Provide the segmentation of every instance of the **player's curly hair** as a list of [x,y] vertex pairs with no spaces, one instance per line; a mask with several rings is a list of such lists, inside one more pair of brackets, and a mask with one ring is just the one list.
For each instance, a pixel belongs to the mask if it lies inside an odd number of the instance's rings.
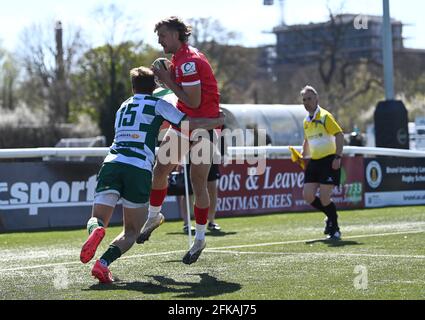
[[173,30],[178,31],[179,35],[179,40],[185,43],[188,42],[188,38],[192,33],[192,27],[184,22],[183,20],[178,17],[174,16],[169,17],[158,22],[155,26],[154,32],[157,32],[159,28],[163,26],[164,25],[169,29]]

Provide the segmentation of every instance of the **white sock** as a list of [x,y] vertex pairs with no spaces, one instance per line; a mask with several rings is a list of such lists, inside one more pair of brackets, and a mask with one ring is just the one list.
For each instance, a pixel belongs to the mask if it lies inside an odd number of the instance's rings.
[[162,206],[159,206],[157,207],[149,205],[148,216],[148,218],[153,218],[155,217],[160,213]]
[[197,240],[201,240],[205,239],[206,225],[202,225],[196,224],[196,230],[195,239]]

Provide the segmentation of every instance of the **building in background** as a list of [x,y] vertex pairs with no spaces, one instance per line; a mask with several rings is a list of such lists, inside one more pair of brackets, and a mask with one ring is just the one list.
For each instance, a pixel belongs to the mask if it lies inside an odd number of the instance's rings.
[[[328,21],[321,23],[314,23],[298,25],[279,25],[272,30],[276,34],[277,40],[276,44],[277,64],[300,64],[304,65],[317,60],[325,50],[333,50],[344,60],[364,58],[370,59],[379,62],[383,62],[382,45],[383,18],[379,16],[347,14],[343,14],[335,16]],[[392,19],[393,43],[394,51],[399,51],[404,49],[402,32],[403,24],[399,21]]]

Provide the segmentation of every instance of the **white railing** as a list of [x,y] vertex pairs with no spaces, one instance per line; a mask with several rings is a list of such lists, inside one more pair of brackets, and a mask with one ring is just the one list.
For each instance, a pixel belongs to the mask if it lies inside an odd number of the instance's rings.
[[63,148],[58,147],[54,148],[35,148],[13,149],[0,149],[0,159],[27,158],[57,157],[77,157],[81,156],[90,157],[104,157],[107,155],[109,148],[105,147],[73,148]]
[[[34,148],[12,149],[0,149],[0,159],[34,158],[51,157],[104,157],[107,155],[109,148],[105,147],[91,147],[89,148]],[[425,151],[385,148],[354,147],[346,146],[343,151],[344,155],[374,155],[385,156],[408,157],[425,157]],[[274,156],[278,155],[283,156],[290,156],[289,146],[266,146],[264,147],[230,147],[227,149],[228,153],[231,157],[249,156],[265,154],[268,156]],[[295,146],[295,149],[301,150],[301,146]]]
[[[343,155],[374,155],[385,156],[408,157],[425,157],[425,151],[400,149],[386,148],[355,147],[351,146],[345,146],[343,150]],[[229,147],[228,150],[229,155],[233,157],[238,156],[249,156],[266,153],[268,157],[269,156],[273,155],[290,156],[290,151],[288,146],[267,146],[263,147]],[[293,147],[299,151],[303,148],[300,146],[295,146]]]

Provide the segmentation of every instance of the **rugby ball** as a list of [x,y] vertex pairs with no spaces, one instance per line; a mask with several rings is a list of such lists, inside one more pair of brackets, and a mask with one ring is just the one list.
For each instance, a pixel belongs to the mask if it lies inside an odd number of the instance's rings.
[[[161,65],[165,70],[169,70],[171,63],[168,59],[162,57],[157,59],[152,63],[152,67],[157,70],[160,70]],[[159,80],[157,76],[155,76],[155,82],[159,88],[160,87],[167,89],[168,88],[164,83]]]
[[162,57],[157,59],[152,63],[152,66],[159,71],[160,67],[161,66],[166,70],[168,70],[171,63],[168,59]]

